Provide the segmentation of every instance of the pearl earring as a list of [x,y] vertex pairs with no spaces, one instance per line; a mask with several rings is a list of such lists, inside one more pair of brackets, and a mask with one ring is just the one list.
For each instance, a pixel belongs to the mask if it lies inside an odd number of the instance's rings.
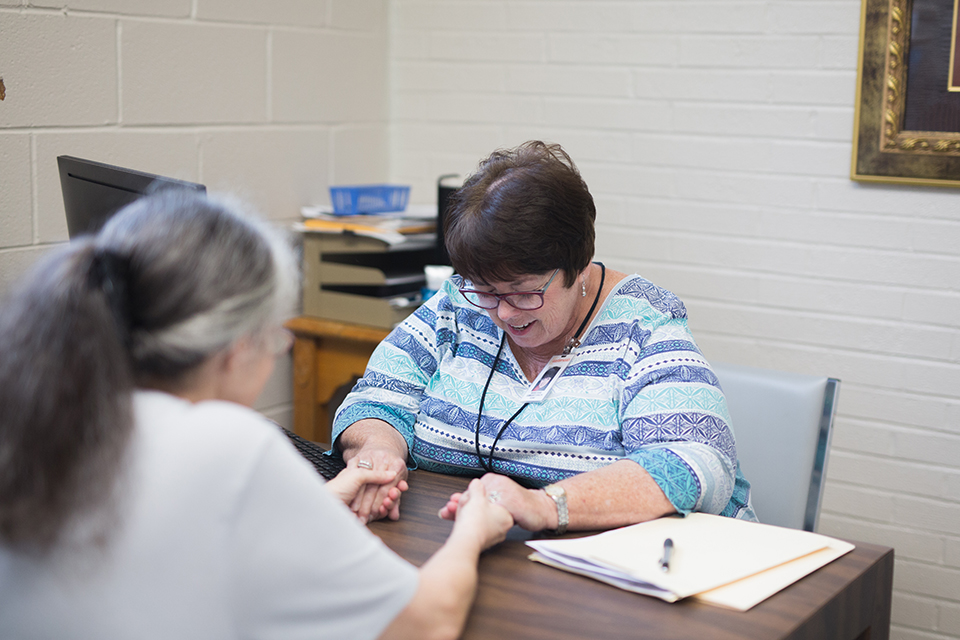
[[581,282],[582,290],[582,297],[586,297],[586,292],[585,279],[582,278]]

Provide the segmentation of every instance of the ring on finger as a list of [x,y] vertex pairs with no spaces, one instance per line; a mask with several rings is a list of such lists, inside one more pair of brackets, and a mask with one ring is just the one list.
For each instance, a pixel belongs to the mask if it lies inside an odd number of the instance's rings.
[[495,504],[499,503],[502,496],[502,493],[499,491],[493,491],[488,494],[488,499],[491,503]]
[[369,460],[359,459],[357,465],[358,467],[369,470],[373,470],[373,465]]

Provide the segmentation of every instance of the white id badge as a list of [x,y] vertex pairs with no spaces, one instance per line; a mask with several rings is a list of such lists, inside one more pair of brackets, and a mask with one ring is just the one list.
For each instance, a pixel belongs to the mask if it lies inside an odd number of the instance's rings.
[[543,369],[539,375],[530,385],[527,392],[522,401],[526,403],[539,403],[545,398],[554,384],[573,359],[573,354],[554,356]]

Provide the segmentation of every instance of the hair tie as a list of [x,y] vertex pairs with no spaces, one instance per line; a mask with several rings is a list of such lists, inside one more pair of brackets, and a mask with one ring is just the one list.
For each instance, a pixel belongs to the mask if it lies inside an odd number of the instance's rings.
[[107,249],[97,248],[94,252],[90,268],[89,281],[92,288],[98,289],[103,293],[124,345],[129,346],[132,323],[132,306],[130,301],[128,282],[130,267],[129,258]]

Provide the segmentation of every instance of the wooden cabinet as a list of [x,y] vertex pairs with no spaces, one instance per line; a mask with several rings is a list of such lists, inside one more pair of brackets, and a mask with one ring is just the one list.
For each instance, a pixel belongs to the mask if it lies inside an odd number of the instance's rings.
[[285,326],[295,334],[293,357],[294,429],[299,436],[318,442],[331,443],[330,426],[334,408],[329,405],[339,389],[356,377],[362,376],[368,360],[374,349],[390,332],[384,329],[345,323],[308,316],[300,316],[287,322]]

